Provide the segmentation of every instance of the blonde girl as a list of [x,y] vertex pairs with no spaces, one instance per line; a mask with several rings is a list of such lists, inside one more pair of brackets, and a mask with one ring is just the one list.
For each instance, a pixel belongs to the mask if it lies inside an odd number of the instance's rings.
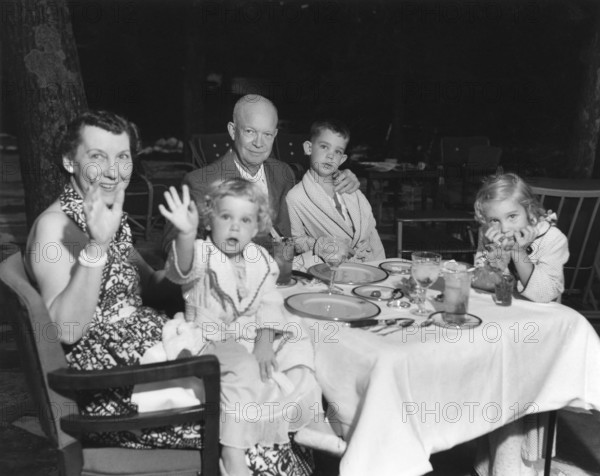
[[548,302],[558,299],[564,290],[564,281],[563,268],[569,257],[567,237],[555,226],[556,214],[546,212],[527,183],[513,172],[487,178],[478,192],[474,206],[476,219],[481,223],[479,246],[476,256],[476,265],[480,265],[486,258],[496,268],[507,269],[517,277],[517,289],[524,297],[537,302]]

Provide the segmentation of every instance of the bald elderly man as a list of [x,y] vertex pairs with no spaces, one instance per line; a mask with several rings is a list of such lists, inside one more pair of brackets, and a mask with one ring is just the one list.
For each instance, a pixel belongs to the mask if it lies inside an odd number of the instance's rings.
[[[259,95],[246,95],[238,100],[233,109],[233,121],[228,123],[227,128],[234,143],[232,148],[217,161],[202,168],[192,171],[185,176],[182,183],[187,185],[196,204],[201,208],[209,185],[214,181],[240,177],[258,184],[268,196],[272,211],[273,226],[280,235],[290,236],[291,229],[286,201],[286,195],[295,184],[295,176],[290,166],[279,160],[270,157],[277,131],[278,117],[277,109],[271,101]],[[336,190],[340,193],[351,193],[359,189],[359,181],[351,171],[343,170],[337,178]],[[163,250],[166,256],[170,248],[170,243],[177,236],[177,231],[170,222],[167,222],[163,238]],[[199,236],[204,237],[204,230],[198,229]],[[257,237],[257,241],[261,241],[265,237]]]

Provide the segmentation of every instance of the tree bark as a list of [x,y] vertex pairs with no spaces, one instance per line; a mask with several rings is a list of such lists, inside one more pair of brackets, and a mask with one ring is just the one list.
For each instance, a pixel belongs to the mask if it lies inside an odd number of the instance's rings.
[[206,96],[205,83],[206,71],[205,66],[206,60],[204,43],[206,26],[203,22],[202,11],[202,4],[196,0],[188,8],[188,13],[185,24],[186,32],[185,36],[186,40],[185,70],[183,84],[183,107],[184,153],[186,161],[194,162],[198,153],[196,149],[197,144],[191,144],[191,136],[205,131],[205,102]]
[[574,178],[591,178],[593,173],[600,126],[600,7],[596,7],[594,22],[592,29],[592,37],[587,52],[587,70],[585,74],[580,105],[579,105],[573,140],[570,150],[570,156],[575,160],[569,175]]
[[2,6],[2,39],[8,96],[12,101],[17,122],[19,154],[24,186],[27,224],[30,228],[35,219],[59,194],[65,181],[55,151],[56,143],[66,124],[87,106],[79,65],[78,55],[70,21],[70,16],[65,0],[20,0],[11,2],[4,2]]

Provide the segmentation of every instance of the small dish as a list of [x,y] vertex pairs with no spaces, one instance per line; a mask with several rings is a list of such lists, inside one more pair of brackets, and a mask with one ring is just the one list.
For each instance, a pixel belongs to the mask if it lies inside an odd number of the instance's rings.
[[394,288],[389,287],[385,286],[371,285],[362,285],[352,289],[352,293],[360,297],[375,301],[389,301],[392,297],[393,292]]
[[473,328],[478,326],[482,323],[482,319],[472,314],[466,314],[466,318],[464,323],[459,324],[452,324],[448,323],[443,320],[443,311],[439,311],[431,314],[428,318],[432,320],[434,325],[445,328],[452,329],[466,329]]
[[296,278],[292,277],[291,277],[289,282],[286,284],[276,284],[276,286],[278,289],[282,289],[291,287],[297,284],[298,280]]
[[389,261],[385,261],[379,264],[379,267],[391,275],[410,275],[411,271],[411,262],[404,260],[391,260]]

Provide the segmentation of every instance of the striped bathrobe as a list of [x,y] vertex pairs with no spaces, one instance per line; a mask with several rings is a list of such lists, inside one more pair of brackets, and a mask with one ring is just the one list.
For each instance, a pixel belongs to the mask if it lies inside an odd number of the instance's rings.
[[305,269],[315,264],[322,263],[322,259],[312,253],[316,239],[323,236],[332,236],[350,239],[352,247],[356,254],[349,261],[362,262],[384,259],[385,255],[384,249],[376,228],[376,224],[370,204],[362,192],[358,191],[350,194],[342,194],[341,197],[348,211],[350,222],[346,221],[336,209],[327,193],[316,181],[310,172],[306,172],[300,183],[294,186],[288,193],[286,199],[288,207],[292,231],[292,235],[296,242],[296,251],[303,254],[293,263],[295,268]]

